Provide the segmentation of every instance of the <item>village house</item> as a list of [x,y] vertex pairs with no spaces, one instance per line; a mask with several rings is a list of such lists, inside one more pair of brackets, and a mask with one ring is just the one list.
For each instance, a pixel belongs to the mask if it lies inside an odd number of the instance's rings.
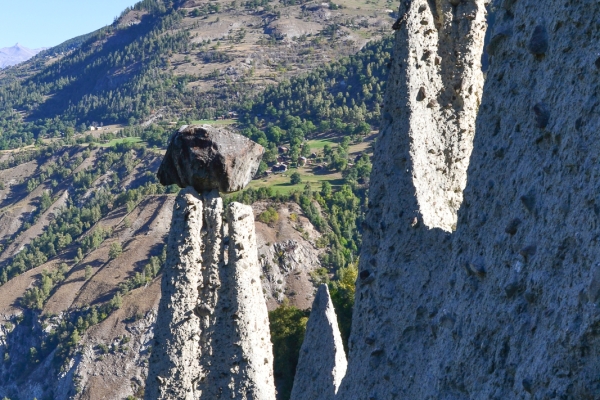
[[286,172],[288,168],[289,167],[285,164],[276,164],[276,165],[272,167],[272,169],[273,173],[282,172]]

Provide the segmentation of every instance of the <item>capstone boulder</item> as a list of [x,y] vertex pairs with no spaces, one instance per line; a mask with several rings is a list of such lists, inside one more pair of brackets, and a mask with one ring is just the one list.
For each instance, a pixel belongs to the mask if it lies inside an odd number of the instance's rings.
[[161,184],[166,185],[176,184],[182,188],[191,186],[199,193],[210,191],[215,189],[225,193],[229,193],[241,190],[250,182],[256,173],[264,153],[264,148],[243,136],[231,132],[227,130],[206,125],[194,125],[183,127],[172,136],[165,156],[158,172],[158,177]]

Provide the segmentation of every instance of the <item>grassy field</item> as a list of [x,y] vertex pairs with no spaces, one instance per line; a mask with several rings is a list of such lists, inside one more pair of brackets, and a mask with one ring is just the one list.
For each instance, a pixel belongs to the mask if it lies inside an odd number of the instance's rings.
[[224,120],[203,120],[191,121],[192,124],[197,125],[204,125],[202,124],[210,125],[225,126],[234,124],[238,121],[234,119],[226,119]]
[[[283,194],[287,194],[297,190],[302,191],[308,181],[314,190],[320,190],[323,181],[327,181],[331,183],[333,187],[342,185],[344,181],[341,173],[337,172],[333,173],[315,174],[311,165],[303,167],[293,168],[282,174],[274,174],[266,178],[262,178],[251,182],[248,187],[255,189],[263,187],[270,187],[276,192]],[[321,138],[307,141],[312,151],[321,152],[326,144],[335,149],[338,145],[338,138],[331,138]],[[363,142],[349,146],[349,154],[356,154],[364,152],[371,152],[370,145],[376,136],[376,132],[366,137]],[[298,172],[301,176],[302,182],[293,186],[290,182],[290,177],[293,172]]]
[[128,138],[124,138],[114,139],[108,142],[109,143],[100,144],[100,147],[111,147],[118,144],[127,143],[136,143],[141,142],[141,138],[137,137],[126,137]]
[[[342,174],[338,172],[326,174],[314,174],[311,167],[301,167],[296,169],[291,169],[282,174],[274,174],[266,178],[254,180],[249,184],[248,188],[257,189],[263,187],[271,187],[275,192],[279,192],[281,194],[288,194],[296,190],[302,191],[307,182],[310,183],[313,190],[320,190],[323,181],[328,181],[334,186],[340,186],[343,182]],[[293,186],[290,182],[290,177],[293,172],[298,172],[301,176],[302,182]]]
[[373,143],[377,136],[377,133],[372,133],[372,134],[368,136],[361,142],[357,144],[354,144],[350,145],[348,150],[349,154],[355,154],[365,152],[371,153],[372,152],[372,148],[371,147]]
[[336,147],[337,143],[334,138],[326,138],[322,139],[308,140],[308,144],[312,150],[321,150],[326,146],[324,145],[328,145],[331,147]]

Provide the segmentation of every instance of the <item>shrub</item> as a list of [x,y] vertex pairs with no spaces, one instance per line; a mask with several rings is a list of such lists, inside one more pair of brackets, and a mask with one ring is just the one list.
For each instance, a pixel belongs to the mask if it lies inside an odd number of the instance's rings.
[[320,285],[325,283],[329,283],[328,269],[321,267],[310,272],[310,275],[313,281],[313,284],[318,287]]
[[290,179],[291,184],[296,185],[294,184],[298,184],[302,182],[301,175],[297,172],[295,172],[291,174]]
[[119,242],[115,242],[110,245],[109,255],[110,259],[115,259],[121,255],[123,250],[121,244]]
[[92,277],[93,271],[92,267],[89,265],[88,264],[85,268],[85,279],[86,281],[90,279]]
[[272,224],[276,223],[279,219],[279,215],[277,211],[274,207],[268,207],[267,209],[258,216],[258,220],[266,224],[272,225]]

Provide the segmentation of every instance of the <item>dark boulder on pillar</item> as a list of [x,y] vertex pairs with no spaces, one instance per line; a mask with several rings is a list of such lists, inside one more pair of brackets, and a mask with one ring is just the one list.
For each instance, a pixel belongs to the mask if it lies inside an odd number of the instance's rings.
[[221,192],[228,193],[242,190],[252,179],[257,171],[264,152],[263,147],[245,137],[222,128],[218,128],[206,125],[194,125],[183,127],[172,136],[165,156],[157,174],[161,184],[166,185],[176,184],[183,188],[191,186],[200,193],[216,189]]

